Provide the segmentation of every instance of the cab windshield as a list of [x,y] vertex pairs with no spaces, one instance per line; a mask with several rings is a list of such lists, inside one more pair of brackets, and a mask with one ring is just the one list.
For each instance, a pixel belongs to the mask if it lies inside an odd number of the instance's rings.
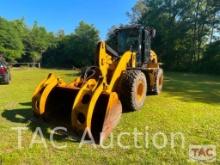
[[138,29],[126,29],[128,30],[123,30],[118,32],[118,52],[121,54],[128,50],[131,50],[136,52],[138,51],[139,41],[139,33]]

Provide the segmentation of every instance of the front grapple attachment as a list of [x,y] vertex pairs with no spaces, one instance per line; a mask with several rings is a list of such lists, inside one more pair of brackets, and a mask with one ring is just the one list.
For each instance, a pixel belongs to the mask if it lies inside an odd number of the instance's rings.
[[84,80],[80,78],[75,79],[72,83],[66,84],[61,80],[57,78],[52,74],[50,74],[47,79],[41,82],[37,87],[32,99],[32,104],[35,115],[45,118],[47,120],[49,119],[59,121],[79,135],[83,134],[85,130],[90,130],[92,134],[92,138],[94,139],[96,143],[99,143],[107,137],[111,132],[118,122],[120,118],[122,111],[121,103],[118,97],[117,93],[113,92],[109,93],[103,92],[102,85],[98,83],[95,79],[90,79],[84,83]]
[[115,60],[112,55],[109,55],[110,51],[103,41],[98,44],[96,59],[98,66],[89,67],[83,76],[77,78],[72,82],[68,84],[51,74],[37,86],[32,98],[32,103],[34,114],[46,119],[51,118],[57,121],[62,119],[62,122],[73,130],[76,134],[82,135],[85,130],[89,130],[96,143],[99,143],[106,138],[117,124],[122,114],[122,106],[116,91],[117,84],[121,75],[126,69],[128,65],[133,64],[132,59],[134,59],[135,54],[129,51],[124,53],[119,60]]

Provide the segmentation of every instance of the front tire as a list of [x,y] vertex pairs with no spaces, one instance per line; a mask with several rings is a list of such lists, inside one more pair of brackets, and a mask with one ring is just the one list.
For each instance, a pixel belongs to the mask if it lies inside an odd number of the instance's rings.
[[119,83],[120,84],[119,87],[118,91],[120,100],[121,100],[123,111],[135,111],[140,109],[143,105],[146,97],[147,85],[146,78],[144,74],[144,73],[139,70],[128,70],[124,73],[123,73]]

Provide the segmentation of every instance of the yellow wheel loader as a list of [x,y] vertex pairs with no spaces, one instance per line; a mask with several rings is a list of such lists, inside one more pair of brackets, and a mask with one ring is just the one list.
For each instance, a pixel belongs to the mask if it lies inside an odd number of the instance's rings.
[[117,48],[115,51],[104,42],[99,42],[97,48],[97,52],[95,56],[96,65],[87,68],[85,72],[80,76],[76,78],[70,83],[66,83],[55,75],[51,74],[37,86],[32,98],[32,103],[34,115],[44,118],[55,118],[55,120],[63,117],[65,123],[69,125],[71,130],[81,136],[86,129],[88,132],[87,136],[94,139],[96,143],[100,143],[108,136],[119,121],[122,111],[132,111],[141,109],[144,103],[145,98],[147,94],[158,94],[161,92],[163,83],[163,71],[159,67],[156,53],[150,49],[151,38],[153,38],[155,34],[155,30],[149,28],[145,28],[139,25],[129,25],[115,30]]

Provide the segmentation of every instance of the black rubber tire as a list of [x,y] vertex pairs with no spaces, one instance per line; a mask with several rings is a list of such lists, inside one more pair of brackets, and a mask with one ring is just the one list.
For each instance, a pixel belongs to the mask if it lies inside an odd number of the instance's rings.
[[163,70],[160,68],[157,73],[156,78],[155,94],[158,95],[162,92],[163,84],[164,75],[163,74]]
[[[121,101],[123,110],[123,112],[126,112],[140,110],[140,109],[143,105],[146,97],[147,85],[147,83],[145,75],[142,71],[138,70],[128,70],[124,73],[123,73],[119,83],[118,89],[119,97]],[[141,83],[142,85],[141,84],[142,91],[141,89],[140,99],[137,98],[138,90],[138,89]],[[143,95],[142,93],[143,91]]]

